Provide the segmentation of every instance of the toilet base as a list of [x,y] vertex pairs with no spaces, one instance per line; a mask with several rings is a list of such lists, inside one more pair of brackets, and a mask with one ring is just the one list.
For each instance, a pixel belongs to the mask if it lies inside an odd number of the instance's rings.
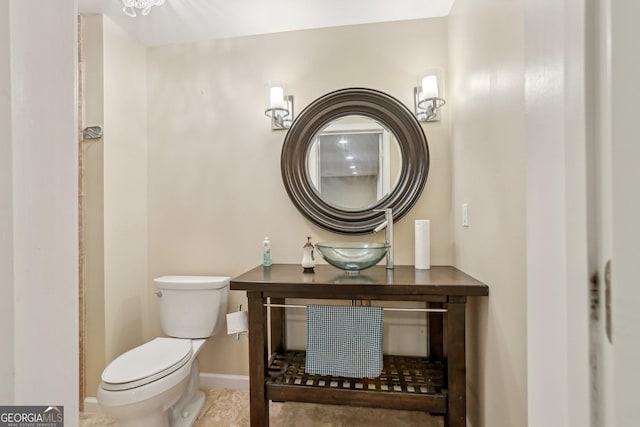
[[170,420],[169,425],[172,427],[191,427],[199,415],[201,410],[204,405],[205,397],[204,393],[200,390],[199,377],[199,364],[197,359],[193,359],[189,380],[187,386],[180,400],[169,409],[169,416]]
[[183,407],[182,414],[178,417],[173,410],[172,422],[170,424],[171,427],[191,427],[199,415],[201,410],[204,405],[205,400],[205,396],[202,391],[198,391],[198,392],[187,405]]

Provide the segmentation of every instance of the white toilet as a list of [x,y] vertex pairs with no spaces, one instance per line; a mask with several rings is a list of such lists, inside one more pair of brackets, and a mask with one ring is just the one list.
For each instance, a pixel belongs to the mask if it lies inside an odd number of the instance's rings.
[[170,338],[156,338],[119,356],[104,369],[97,395],[97,400],[103,412],[108,416],[119,420],[121,426],[153,427],[178,426],[191,426],[199,414],[205,400],[203,392],[199,390],[199,369],[196,357],[208,337],[212,336],[223,328],[228,296],[229,277],[206,276],[164,276],[154,279],[160,303],[159,307],[162,329]]

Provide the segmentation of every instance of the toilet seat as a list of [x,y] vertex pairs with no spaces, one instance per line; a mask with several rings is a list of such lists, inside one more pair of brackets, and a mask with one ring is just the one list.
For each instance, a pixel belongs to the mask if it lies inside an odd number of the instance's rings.
[[166,338],[160,337],[133,349],[113,360],[105,369],[102,375],[102,388],[113,391],[126,390],[139,387],[164,377],[170,374],[186,364],[193,355],[192,342],[188,339]]

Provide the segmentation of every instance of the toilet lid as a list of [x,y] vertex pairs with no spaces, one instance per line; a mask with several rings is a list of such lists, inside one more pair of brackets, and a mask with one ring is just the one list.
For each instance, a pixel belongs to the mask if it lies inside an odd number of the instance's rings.
[[192,345],[190,339],[164,338],[160,337],[133,349],[116,358],[106,368],[102,374],[102,388],[109,390],[125,390],[143,385],[163,377],[175,371],[185,364],[192,355]]

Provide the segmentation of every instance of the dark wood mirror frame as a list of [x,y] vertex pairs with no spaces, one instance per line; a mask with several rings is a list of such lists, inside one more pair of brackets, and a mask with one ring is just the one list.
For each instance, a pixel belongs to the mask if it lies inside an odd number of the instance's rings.
[[[406,106],[392,96],[377,90],[365,88],[347,88],[328,93],[315,100],[300,113],[293,123],[285,138],[281,156],[281,170],[284,186],[290,198],[299,211],[313,223],[325,229],[342,234],[365,234],[372,233],[375,227],[384,221],[384,213],[375,210],[389,208],[393,210],[394,222],[403,217],[417,201],[425,186],[428,174],[430,159],[427,141],[420,123]],[[400,148],[402,164],[397,184],[390,193],[373,205],[361,210],[344,210],[326,202],[318,193],[310,179],[307,169],[307,155],[317,133],[334,120],[345,117],[349,115],[364,116],[378,121],[394,134]]]

